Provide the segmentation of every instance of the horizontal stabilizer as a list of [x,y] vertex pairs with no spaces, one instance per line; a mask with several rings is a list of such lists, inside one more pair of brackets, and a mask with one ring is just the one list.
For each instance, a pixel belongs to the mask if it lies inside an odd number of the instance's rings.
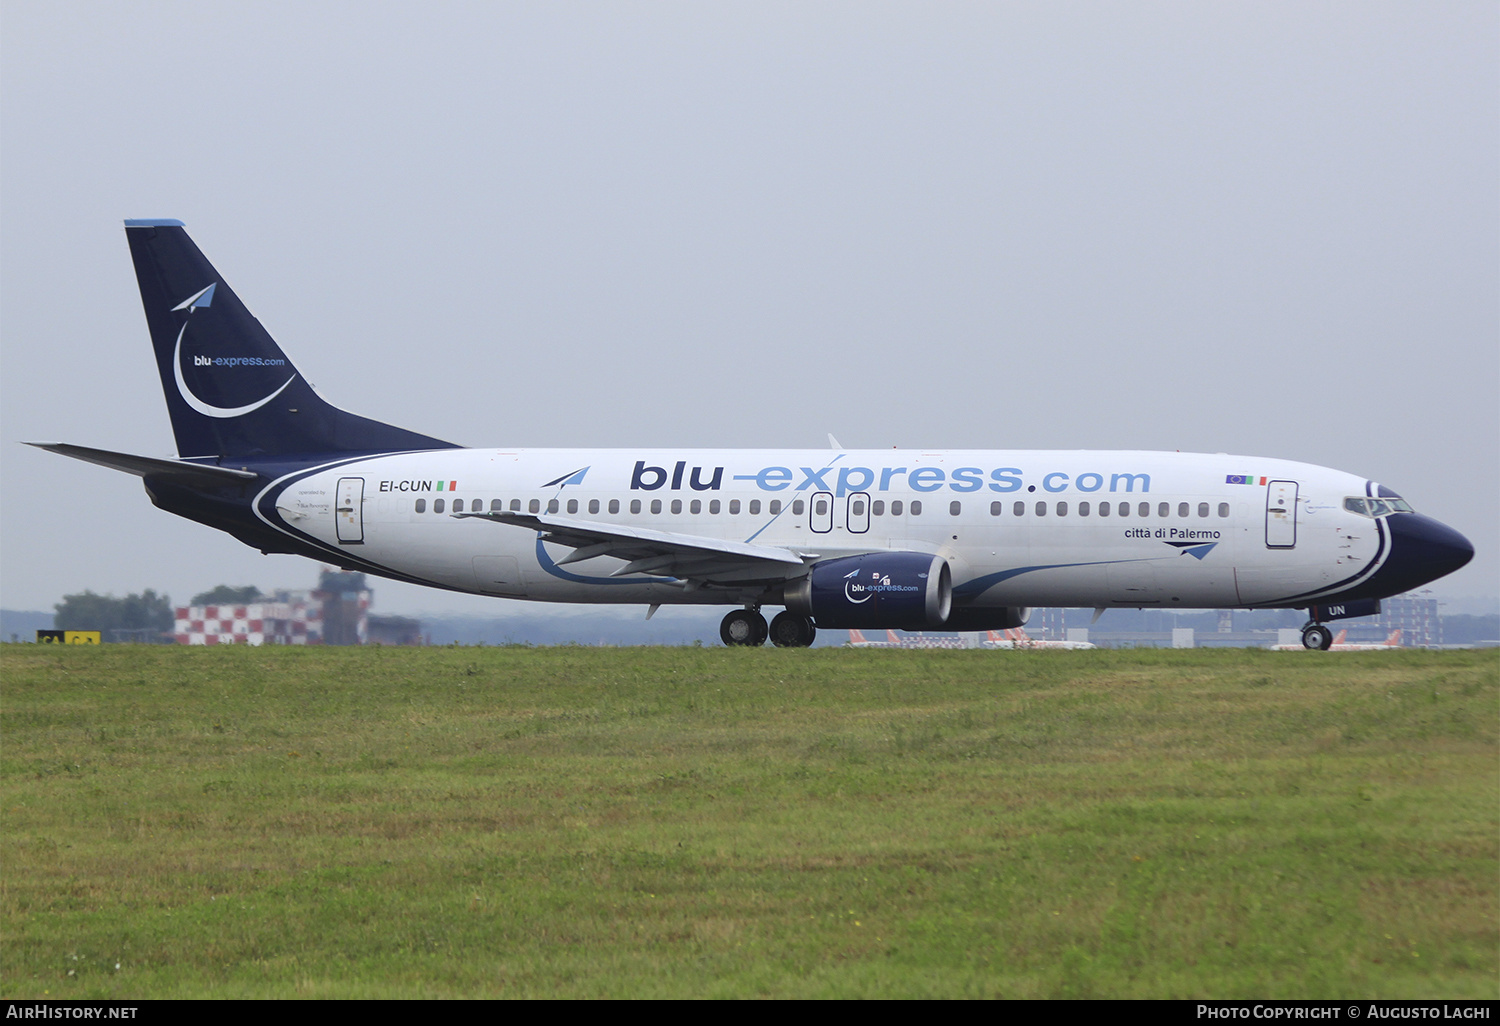
[[65,456],[139,476],[168,476],[220,483],[237,480],[255,480],[258,475],[249,471],[187,462],[178,460],[126,454],[63,443],[39,442],[27,442],[26,444]]

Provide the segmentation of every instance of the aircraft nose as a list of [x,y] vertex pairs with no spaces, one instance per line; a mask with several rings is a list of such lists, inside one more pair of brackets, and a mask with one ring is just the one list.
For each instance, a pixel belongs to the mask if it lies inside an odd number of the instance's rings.
[[1398,513],[1387,518],[1392,540],[1391,553],[1380,572],[1381,584],[1389,587],[1392,594],[1411,590],[1460,569],[1473,558],[1474,548],[1467,538],[1439,521],[1418,513]]

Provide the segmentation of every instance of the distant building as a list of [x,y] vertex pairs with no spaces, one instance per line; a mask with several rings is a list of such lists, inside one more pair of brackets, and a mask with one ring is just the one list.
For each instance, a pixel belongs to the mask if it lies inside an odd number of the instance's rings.
[[[175,611],[175,642],[187,645],[249,644],[310,645],[364,645],[370,638],[369,608],[372,596],[363,574],[323,571],[318,589],[311,591],[279,591],[271,600],[242,604],[177,607]],[[400,636],[420,636],[420,625],[413,621],[411,630],[400,624],[386,630]],[[402,621],[406,618],[393,617],[386,620]],[[394,645],[409,642],[383,641]]]
[[368,613],[372,597],[363,573],[326,570],[321,573],[319,589],[311,593],[312,598],[320,603],[323,616],[323,645],[362,645],[368,641],[369,633]]
[[424,644],[420,620],[411,617],[369,615],[367,644],[402,646],[415,646]]
[[323,635],[321,603],[313,601],[307,593],[282,593],[286,596],[283,600],[236,605],[218,605],[177,607],[175,614],[175,642],[186,645],[248,644],[306,645],[322,643]]
[[1399,645],[1419,647],[1435,647],[1444,644],[1441,618],[1438,612],[1438,603],[1436,599],[1418,596],[1426,593],[1409,593],[1381,600],[1381,612],[1373,623],[1378,633],[1385,634],[1394,631],[1401,631]]

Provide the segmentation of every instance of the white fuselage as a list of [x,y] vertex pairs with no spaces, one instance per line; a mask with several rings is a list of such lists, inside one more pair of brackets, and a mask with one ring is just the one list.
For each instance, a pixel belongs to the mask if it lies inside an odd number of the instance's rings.
[[940,554],[952,568],[955,600],[978,607],[1071,605],[1188,608],[1275,605],[1335,591],[1373,571],[1386,552],[1373,519],[1345,510],[1344,497],[1372,495],[1370,481],[1347,473],[1285,460],[1217,454],[1105,451],[552,450],[450,449],[345,459],[280,479],[262,491],[256,513],[266,524],[400,577],[460,591],[560,602],[735,603],[754,597],[731,587],[684,588],[679,581],[642,575],[611,577],[626,561],[609,555],[558,565],[573,549],[540,540],[539,532],[471,516],[479,511],[516,511],[788,550],[807,561],[884,549]]

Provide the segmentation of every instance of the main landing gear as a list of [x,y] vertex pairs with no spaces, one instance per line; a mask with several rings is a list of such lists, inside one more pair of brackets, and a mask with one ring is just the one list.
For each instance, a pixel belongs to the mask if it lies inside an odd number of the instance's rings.
[[770,638],[774,645],[787,648],[810,647],[816,636],[816,629],[810,618],[785,610],[771,620],[770,631]]
[[1310,650],[1327,651],[1331,646],[1333,637],[1331,631],[1325,626],[1316,622],[1310,622],[1302,629],[1302,640],[1304,647]]
[[721,639],[726,646],[760,647],[769,638],[777,647],[809,647],[816,636],[816,628],[809,618],[786,610],[778,614],[769,625],[756,608],[732,610],[722,619],[720,631]]
[[768,634],[767,622],[757,609],[748,608],[730,611],[722,620],[720,630],[721,640],[729,647],[741,646],[758,647],[764,644]]

